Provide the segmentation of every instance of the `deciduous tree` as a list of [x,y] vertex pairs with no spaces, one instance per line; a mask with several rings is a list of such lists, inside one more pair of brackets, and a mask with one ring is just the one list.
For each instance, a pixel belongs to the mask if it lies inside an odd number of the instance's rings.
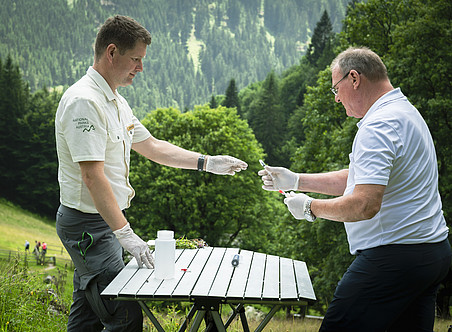
[[182,114],[177,109],[160,109],[153,112],[142,121],[155,137],[167,140],[181,147],[209,155],[228,154],[246,161],[249,165],[248,169],[233,176],[220,176],[209,173],[172,168],[159,165],[133,154],[131,162],[131,182],[137,193],[129,212],[130,220],[137,232],[147,238],[154,238],[158,229],[170,229],[175,231],[176,236],[184,236],[188,238],[196,238],[201,237],[211,245],[230,246],[234,245],[249,249],[260,250],[268,243],[273,241],[271,228],[274,224],[275,208],[270,198],[261,188],[260,179],[256,174],[260,167],[258,159],[263,157],[263,152],[246,122],[238,117],[235,110],[222,107],[211,109],[207,105]]

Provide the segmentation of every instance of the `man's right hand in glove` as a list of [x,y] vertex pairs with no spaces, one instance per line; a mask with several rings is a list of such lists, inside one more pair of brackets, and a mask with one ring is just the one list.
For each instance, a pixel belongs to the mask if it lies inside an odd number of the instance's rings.
[[135,257],[140,268],[144,264],[148,268],[154,268],[154,260],[151,253],[147,243],[143,241],[140,237],[135,234],[128,222],[123,228],[113,231],[116,237],[122,246],[126,250]]
[[287,191],[292,190],[298,190],[299,180],[299,175],[285,168],[281,167],[277,167],[265,166],[265,169],[259,171],[258,175],[262,177],[263,184],[262,188],[266,190],[273,191],[283,190]]

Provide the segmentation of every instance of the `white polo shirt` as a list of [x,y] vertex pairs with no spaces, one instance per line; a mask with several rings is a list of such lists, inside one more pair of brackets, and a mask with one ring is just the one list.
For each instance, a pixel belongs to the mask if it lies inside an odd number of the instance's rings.
[[355,137],[350,158],[349,173],[345,195],[351,194],[356,184],[377,184],[386,186],[380,211],[372,219],[356,222],[345,223],[351,253],[355,255],[356,251],[389,244],[403,244],[434,243],[447,239],[448,229],[442,211],[442,205],[438,187],[438,175],[436,154],[432,138],[427,125],[418,111],[407,99],[398,88],[389,92],[377,100],[358,124],[359,129]]
[[90,67],[82,78],[67,90],[62,97],[57,110],[55,123],[57,152],[59,163],[58,177],[60,188],[60,201],[63,205],[87,213],[98,213],[91,198],[89,191],[82,179],[80,168],[78,163],[84,161],[104,161],[105,174],[111,185],[120,209],[128,208],[134,195],[134,191],[129,182],[129,169],[131,145],[145,140],[151,136],[149,132],[138,120],[133,114],[126,100],[117,92],[113,93],[107,82],[97,71]]

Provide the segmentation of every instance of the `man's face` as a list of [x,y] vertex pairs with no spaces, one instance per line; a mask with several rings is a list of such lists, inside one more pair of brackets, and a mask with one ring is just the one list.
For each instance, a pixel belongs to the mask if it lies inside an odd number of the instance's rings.
[[137,73],[143,71],[142,59],[145,57],[146,53],[147,45],[141,41],[137,41],[137,42],[134,48],[127,51],[122,55],[120,54],[119,49],[116,49],[113,59],[113,73],[114,87],[115,89],[120,86],[124,87],[133,84],[133,79]]
[[335,101],[342,104],[346,111],[347,116],[359,118],[363,116],[359,114],[357,105],[356,92],[353,87],[352,79],[349,73],[344,78],[344,74],[340,70],[338,66],[335,66],[332,71],[332,86],[336,87],[337,93],[335,96]]

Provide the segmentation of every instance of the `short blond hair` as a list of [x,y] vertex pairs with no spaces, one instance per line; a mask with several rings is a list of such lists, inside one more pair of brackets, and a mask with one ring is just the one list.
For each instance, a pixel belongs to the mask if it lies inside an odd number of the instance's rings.
[[364,75],[370,81],[375,82],[388,79],[387,69],[380,57],[373,51],[366,47],[350,47],[339,54],[333,61],[330,67],[332,71],[337,65],[342,73],[344,75],[352,70],[355,70]]

